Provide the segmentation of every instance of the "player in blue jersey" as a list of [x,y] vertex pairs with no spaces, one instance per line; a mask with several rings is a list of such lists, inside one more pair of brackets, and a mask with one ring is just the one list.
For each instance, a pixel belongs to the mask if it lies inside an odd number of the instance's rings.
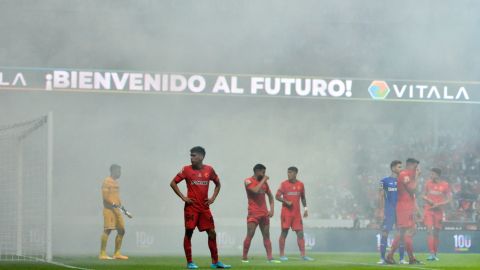
[[[392,173],[391,176],[383,178],[380,182],[379,199],[379,208],[384,210],[380,212],[383,220],[380,244],[380,250],[381,258],[378,264],[385,264],[385,257],[386,251],[388,244],[388,238],[389,232],[393,230],[393,227],[396,222],[397,189],[397,179],[399,174],[402,169],[402,162],[398,160],[391,161],[390,168]],[[404,261],[404,248],[402,245],[399,249],[400,257],[400,263],[404,264],[409,262]]]

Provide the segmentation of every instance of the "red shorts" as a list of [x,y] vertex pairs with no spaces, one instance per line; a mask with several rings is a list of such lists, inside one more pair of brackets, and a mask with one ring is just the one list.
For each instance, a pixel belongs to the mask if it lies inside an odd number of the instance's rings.
[[411,228],[415,228],[416,226],[415,220],[414,217],[414,210],[397,210],[396,215],[397,220],[396,221],[397,228],[407,228],[405,229]]
[[248,215],[247,218],[247,223],[254,223],[258,225],[269,225],[270,223],[270,218],[267,213],[267,215],[262,214],[260,215]]
[[185,208],[187,209],[184,209],[184,216],[185,228],[188,229],[195,229],[197,226],[199,231],[204,231],[209,229],[213,229],[215,228],[214,221],[213,217],[209,209],[201,211],[192,209]]
[[441,229],[442,227],[443,211],[435,211],[425,210],[424,213],[424,225],[428,228],[426,229],[430,228]]
[[297,231],[303,231],[303,223],[302,219],[300,215],[281,215],[281,225],[282,229],[287,229],[292,228],[292,230]]

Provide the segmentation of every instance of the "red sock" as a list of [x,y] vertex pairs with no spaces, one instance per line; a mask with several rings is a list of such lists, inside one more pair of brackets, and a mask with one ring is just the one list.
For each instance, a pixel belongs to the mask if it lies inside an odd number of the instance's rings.
[[439,240],[439,236],[437,235],[438,236],[434,236],[434,253],[436,254],[438,252]]
[[279,242],[280,256],[284,256],[285,242],[286,238],[282,235],[280,235]]
[[210,239],[209,237],[208,241],[208,245],[210,250],[211,255],[212,263],[215,264],[218,262],[218,253],[216,239]]
[[186,259],[188,263],[192,262],[192,258],[191,243],[191,239],[186,236],[184,238],[184,248]]
[[247,260],[248,256],[248,253],[250,246],[252,238],[248,236],[246,236],[246,237],[243,244],[243,259],[246,260]]
[[264,239],[264,244],[266,251],[267,255],[267,259],[270,260],[274,259],[273,258],[272,253],[272,247],[270,239]]
[[404,237],[405,248],[409,257],[410,262],[411,261],[416,259],[415,258],[413,254],[413,240],[411,235],[407,235],[407,233]]
[[429,235],[427,236],[427,240],[428,248],[430,253],[433,254],[435,253],[435,239],[433,235]]
[[388,255],[389,257],[392,256],[393,258],[393,255],[398,248],[399,246],[400,239],[400,235],[396,235],[396,236],[393,241],[392,244],[390,251]]
[[306,256],[305,255],[305,242],[304,238],[301,238],[297,237],[297,243],[302,257]]

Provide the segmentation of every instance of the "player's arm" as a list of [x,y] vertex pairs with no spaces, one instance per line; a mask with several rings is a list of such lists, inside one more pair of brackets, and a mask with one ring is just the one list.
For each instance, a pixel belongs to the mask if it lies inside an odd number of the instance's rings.
[[270,210],[268,214],[270,216],[268,217],[273,217],[274,213],[274,198],[270,190],[271,189],[267,189],[266,193],[268,197],[270,206]]
[[218,179],[213,181],[215,184],[214,192],[213,193],[211,197],[206,200],[205,204],[209,205],[213,203],[218,195],[220,191],[221,187],[220,181]]
[[449,191],[448,191],[445,196],[445,200],[441,202],[437,203],[434,203],[432,207],[436,207],[443,206],[449,204],[452,200],[452,193]]
[[177,196],[181,198],[182,200],[183,201],[188,204],[192,204],[194,201],[194,199],[188,197],[183,195],[183,194],[180,190],[177,184],[177,177],[176,177],[171,181],[170,185],[173,190]]
[[[259,192],[264,184],[269,180],[269,177],[265,175],[262,179],[257,185],[253,187],[247,186],[247,189],[250,191],[254,193],[259,193]],[[273,196],[272,197],[273,199]]]
[[308,217],[308,212],[306,199],[305,190],[303,190],[303,192],[301,194],[301,201],[304,208],[304,213],[303,217],[306,218]]
[[102,186],[102,195],[103,199],[106,204],[112,206],[110,207],[115,207],[114,200],[112,195],[113,195],[111,191],[111,187],[106,183],[105,182]]
[[293,204],[290,201],[286,200],[283,196],[284,193],[282,189],[282,185],[278,190],[275,197],[276,200],[287,206],[291,206]]
[[422,220],[422,214],[419,206],[416,197],[414,197],[415,208],[415,212],[416,214],[417,220]]
[[426,202],[431,205],[434,205],[434,202],[430,199],[428,197],[428,186],[426,182],[425,185],[425,186],[422,193],[422,199]]
[[381,183],[381,185],[379,189],[378,196],[378,212],[377,217],[383,218],[383,210],[385,206],[385,193],[383,187],[383,183]]

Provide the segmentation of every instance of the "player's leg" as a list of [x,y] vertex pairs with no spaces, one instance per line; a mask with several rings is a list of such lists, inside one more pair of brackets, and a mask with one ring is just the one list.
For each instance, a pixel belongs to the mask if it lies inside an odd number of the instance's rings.
[[306,256],[305,251],[305,243],[303,225],[303,221],[301,215],[297,215],[293,217],[292,224],[292,230],[296,231],[297,241],[297,245],[298,245],[301,256],[302,259],[306,261],[313,261],[313,258]]
[[211,263],[211,268],[231,268],[231,266],[224,264],[218,260],[218,252],[216,238],[216,234],[214,221],[213,216],[209,210],[201,212],[198,221],[198,227],[200,231],[206,231],[208,236],[208,245],[211,255],[212,265]]
[[385,262],[388,264],[395,264],[395,262],[393,258],[393,256],[395,252],[398,248],[399,246],[405,244],[403,243],[404,241],[405,229],[403,228],[398,228],[397,231],[397,233],[392,243],[391,249],[390,250],[385,259]]
[[115,240],[115,249],[113,257],[115,259],[126,260],[129,258],[126,256],[122,255],[120,251],[125,233],[125,225],[123,217],[118,208],[117,207],[115,213],[117,226],[116,231],[117,229],[117,234]]
[[377,263],[379,264],[383,264],[385,263],[385,259],[386,251],[388,243],[388,237],[389,231],[385,229],[381,231],[380,246],[380,253],[381,257],[379,262]]
[[108,256],[106,252],[106,248],[108,240],[108,238],[112,230],[116,228],[116,221],[113,209],[104,208],[103,210],[104,224],[104,230],[101,236],[101,246],[100,250],[99,259],[105,260],[108,259],[114,259],[109,256]]
[[414,255],[413,248],[413,236],[415,235],[416,231],[415,222],[414,224],[413,218],[413,214],[412,216],[412,224],[410,228],[408,228],[405,234],[404,238],[405,244],[405,248],[409,257],[409,264],[422,264],[419,260],[418,261]]
[[246,236],[244,240],[243,247],[243,252],[242,261],[244,262],[248,262],[248,253],[250,246],[252,238],[253,239],[258,223],[253,220],[249,218],[247,221],[247,232]]
[[183,244],[185,255],[187,262],[187,268],[190,269],[196,269],[199,267],[193,262],[192,257],[192,252],[191,239],[193,235],[194,230],[197,226],[199,215],[200,214],[196,211],[186,209],[185,211],[184,209],[184,218],[185,232]]
[[288,259],[285,255],[285,251],[284,253],[285,248],[285,244],[286,238],[288,234],[289,230],[289,228],[282,228],[281,233],[279,239],[280,258],[280,260],[285,261],[289,260]]
[[424,210],[424,218],[423,222],[426,227],[427,231],[427,244],[428,250],[430,254],[427,258],[428,261],[433,261],[434,259],[434,246],[433,225],[433,213],[430,211],[426,210],[425,212]]
[[270,232],[269,230],[270,226],[269,221],[269,217],[267,216],[262,218],[259,224],[259,227],[262,234],[264,246],[266,250],[268,262],[280,262],[273,259],[272,252],[272,246],[270,238]]
[[442,227],[443,212],[439,211],[435,216],[433,233],[434,243],[433,242],[434,250],[434,256],[435,260],[439,260],[437,256],[438,249],[439,243],[439,234],[440,230]]
[[101,246],[100,250],[99,259],[105,260],[108,259],[113,259],[106,254],[106,248],[108,240],[108,238],[112,230],[110,229],[104,229],[102,234],[101,237]]

